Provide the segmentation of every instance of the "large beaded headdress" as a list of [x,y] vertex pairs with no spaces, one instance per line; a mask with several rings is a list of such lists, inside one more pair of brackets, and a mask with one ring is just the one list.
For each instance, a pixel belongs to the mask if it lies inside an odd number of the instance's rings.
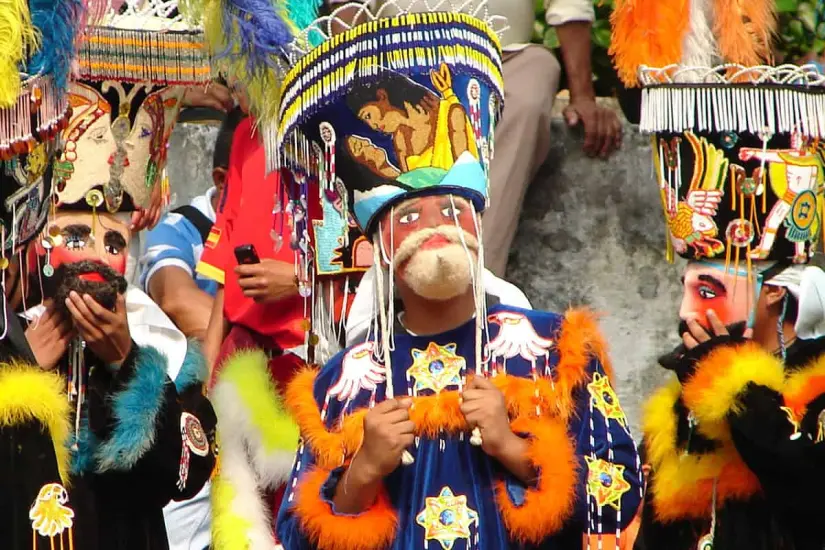
[[59,134],[66,125],[72,111],[66,95],[72,61],[76,50],[76,41],[90,13],[96,11],[95,3],[76,0],[13,0],[0,6],[4,29],[0,43],[3,58],[0,64],[0,201],[3,265],[7,263],[5,253],[15,250],[38,234],[44,224],[51,205],[52,175],[51,160],[60,145]]

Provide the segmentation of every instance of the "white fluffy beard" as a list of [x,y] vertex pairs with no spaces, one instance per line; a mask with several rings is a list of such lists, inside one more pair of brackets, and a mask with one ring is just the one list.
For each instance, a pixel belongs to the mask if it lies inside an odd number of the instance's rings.
[[[401,266],[398,270],[398,276],[418,295],[430,300],[445,301],[456,297],[467,291],[472,284],[473,268],[470,262],[477,263],[478,240],[466,232],[455,227],[443,226],[433,229],[423,230],[407,237],[396,252],[395,264]],[[421,245],[435,234],[443,235],[451,244],[431,249],[422,249]],[[464,243],[460,240],[463,232]]]

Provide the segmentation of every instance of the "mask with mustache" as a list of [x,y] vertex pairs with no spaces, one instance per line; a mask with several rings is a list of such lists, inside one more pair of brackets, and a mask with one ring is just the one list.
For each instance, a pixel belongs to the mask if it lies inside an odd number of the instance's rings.
[[[478,240],[472,235],[460,228],[448,225],[443,225],[438,227],[423,229],[407,236],[397,249],[393,260],[399,275],[416,294],[431,300],[444,301],[455,297],[466,291],[472,283],[472,272],[471,259],[476,260],[479,247]],[[449,244],[436,248],[425,248],[424,244],[433,237],[443,237]]]
[[[52,278],[43,278],[44,292],[45,298],[53,298],[56,309],[69,318],[71,317],[66,307],[65,302],[71,292],[75,290],[79,295],[88,294],[99,304],[109,310],[114,310],[118,295],[124,293],[128,287],[127,282],[123,276],[108,265],[96,261],[84,260],[79,262],[65,263],[57,267]],[[83,279],[81,275],[96,274],[102,278],[103,282]]]

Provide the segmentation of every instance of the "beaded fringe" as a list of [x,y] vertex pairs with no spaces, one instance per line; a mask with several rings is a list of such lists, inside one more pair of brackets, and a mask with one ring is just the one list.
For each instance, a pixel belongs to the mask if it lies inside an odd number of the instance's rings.
[[42,142],[52,138],[65,128],[70,112],[66,96],[57,91],[51,76],[44,75],[28,79],[22,86],[16,104],[6,109],[0,110],[0,159],[7,160],[14,156],[29,152],[37,142]]
[[110,27],[97,27],[90,30],[83,39],[78,56],[80,78],[93,81],[114,80],[125,82],[147,82],[166,85],[192,85],[208,82],[212,76],[210,60],[203,33],[199,31],[161,31],[129,30]]

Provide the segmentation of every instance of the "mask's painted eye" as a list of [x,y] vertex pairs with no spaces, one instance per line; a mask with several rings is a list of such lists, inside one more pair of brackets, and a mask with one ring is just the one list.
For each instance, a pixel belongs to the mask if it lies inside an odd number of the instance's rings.
[[140,132],[139,137],[140,139],[144,139],[152,136],[152,129],[146,126],[142,126]]
[[457,207],[450,206],[450,207],[443,208],[441,212],[444,217],[451,219],[461,215],[461,209]]
[[412,212],[404,215],[399,218],[399,223],[405,225],[412,223],[418,220],[420,216],[418,212]]
[[703,285],[698,288],[698,293],[701,298],[706,299],[713,299],[718,296],[715,290],[709,287]]
[[121,249],[120,248],[113,245],[106,245],[105,248],[107,254],[115,256],[120,254],[121,253]]

